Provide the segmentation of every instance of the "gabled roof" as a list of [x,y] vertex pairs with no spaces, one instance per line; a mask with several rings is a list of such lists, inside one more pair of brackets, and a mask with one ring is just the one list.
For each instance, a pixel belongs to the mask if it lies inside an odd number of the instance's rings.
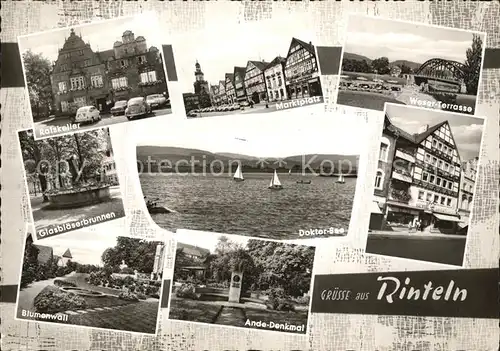
[[244,76],[246,71],[246,67],[242,67],[236,66],[234,67],[234,71],[233,73],[234,75],[239,74]]
[[386,128],[392,132],[398,134],[400,138],[401,137],[415,144],[415,140],[412,134],[409,133],[394,125],[387,114],[385,114],[385,118]]
[[219,85],[222,85],[220,84],[225,85],[225,80],[219,80]]
[[269,63],[264,61],[247,61],[251,63],[260,70],[262,71],[266,68]]
[[315,55],[315,51],[314,47],[311,43],[307,43],[301,40],[296,38],[292,38],[292,43],[291,41],[290,49],[293,45],[294,41],[298,43],[308,51],[312,54]]
[[232,81],[234,78],[234,74],[232,73],[226,73],[225,76],[226,81],[228,78]]
[[177,249],[181,249],[183,253],[194,256],[201,257],[199,258],[204,257],[210,254],[210,251],[207,249],[198,247],[193,245],[182,243],[178,242],[180,243],[177,243]]
[[71,251],[70,253],[69,247],[64,253],[62,256],[63,257],[68,258],[72,258]]
[[417,134],[414,135],[415,139],[415,142],[419,144],[420,143],[424,140],[430,135],[437,130],[443,125],[448,123],[447,121],[443,121],[427,129],[427,131]]
[[53,256],[53,251],[52,247],[50,247],[39,245],[33,245],[39,250],[38,253],[38,261],[44,263],[48,262]]
[[109,60],[109,58],[114,58],[114,50],[112,49],[110,50],[108,50],[97,52],[98,57],[99,57],[102,62],[105,62]]
[[284,64],[286,62],[286,58],[279,56],[278,56],[272,60],[267,66],[265,69],[267,69],[281,63],[282,64]]
[[448,121],[443,121],[433,126],[428,128],[425,132],[411,134],[396,126],[392,123],[388,115],[386,113],[385,117],[385,121],[388,125],[386,128],[390,130],[394,133],[397,133],[399,137],[401,137],[413,143],[418,144],[425,140],[425,139],[444,125],[448,123]]

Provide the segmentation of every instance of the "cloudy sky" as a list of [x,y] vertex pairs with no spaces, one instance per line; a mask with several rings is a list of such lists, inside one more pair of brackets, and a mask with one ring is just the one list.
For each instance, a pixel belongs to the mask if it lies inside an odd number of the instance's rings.
[[[179,236],[178,241],[182,243],[200,247],[206,249],[210,250],[211,253],[213,253],[219,239],[223,235],[219,234],[212,233],[200,231],[180,230],[176,232]],[[249,237],[233,235],[224,235],[230,239],[230,241],[238,243],[245,247],[249,239]]]
[[325,154],[358,155],[365,150],[365,139],[363,135],[368,132],[368,128],[362,117],[351,115],[350,116],[320,113],[315,116],[315,123],[307,123],[307,115],[302,112],[306,107],[299,109],[275,112],[271,118],[269,114],[251,114],[247,116],[234,116],[197,119],[195,124],[187,121],[169,125],[169,133],[164,133],[164,127],[160,124],[138,124],[134,127],[138,145],[167,146],[205,150],[211,152],[228,152],[258,157],[274,157],[283,158],[288,156],[310,154]]
[[404,105],[399,105],[387,104],[387,113],[392,123],[398,127],[412,134],[419,132],[419,129],[427,124],[431,127],[446,120],[449,122],[453,136],[457,145],[460,156],[462,161],[466,161],[479,156],[481,141],[483,132],[484,120],[481,118],[471,117],[460,114],[444,113],[438,110],[433,110],[404,107]]
[[201,31],[190,32],[172,39],[174,54],[179,81],[182,93],[193,92],[194,75],[196,59],[198,60],[205,75],[205,79],[212,85],[218,84],[219,80],[225,80],[225,73],[233,73],[235,66],[246,67],[247,61],[251,60],[271,62],[276,56],[286,57],[292,38],[295,37],[306,42],[310,42],[314,45],[316,41],[314,31],[307,22],[298,20],[295,16],[234,25],[233,23],[207,27]]
[[[452,29],[445,29],[437,27],[356,15],[349,16],[347,33],[344,51],[365,56],[371,59],[379,58],[383,56],[388,57],[389,61],[400,60],[405,60],[422,63],[432,58],[440,58],[452,60],[463,63],[466,58],[466,50],[471,46],[473,33],[467,31]],[[485,38],[483,34],[483,44]]]
[[72,261],[84,264],[102,265],[101,258],[102,253],[108,248],[115,246],[117,238],[123,232],[122,228],[112,221],[108,223],[104,223],[90,229],[84,228],[84,229],[50,237],[46,239],[40,240],[36,243],[44,246],[48,246],[53,248],[54,255],[62,256],[67,249],[69,249],[73,257]]
[[118,19],[108,20],[92,24],[87,24],[48,31],[19,37],[20,52],[24,52],[30,49],[34,52],[42,54],[51,61],[55,61],[58,56],[58,50],[62,48],[66,38],[70,36],[70,29],[73,28],[76,34],[81,36],[84,42],[89,43],[94,51],[102,51],[112,49],[114,42],[122,40],[122,34],[127,30],[131,30],[135,35],[135,37],[142,36],[146,39],[147,47],[154,46],[160,49],[162,41],[161,38],[161,32],[158,28],[158,22],[153,13],[145,13],[132,17],[123,17]]

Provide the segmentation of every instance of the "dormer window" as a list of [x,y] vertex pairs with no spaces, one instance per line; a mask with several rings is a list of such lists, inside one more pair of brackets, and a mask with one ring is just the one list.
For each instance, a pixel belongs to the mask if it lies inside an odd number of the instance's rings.
[[123,68],[128,66],[128,61],[126,60],[121,60],[120,62],[120,66]]
[[146,63],[146,59],[145,56],[139,56],[138,58],[138,62],[139,64],[143,64]]

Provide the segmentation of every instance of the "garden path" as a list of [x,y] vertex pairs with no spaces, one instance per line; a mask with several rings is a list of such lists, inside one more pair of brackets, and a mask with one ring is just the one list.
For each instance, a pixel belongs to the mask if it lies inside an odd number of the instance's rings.
[[242,308],[225,306],[222,306],[222,310],[217,317],[214,323],[215,324],[227,325],[239,327],[244,327],[246,319],[244,311]]
[[19,291],[18,307],[19,305],[18,311],[22,311],[22,309],[34,311],[34,300],[37,295],[46,287],[50,285],[54,285],[54,280],[67,278],[73,276],[76,272],[72,272],[67,275],[46,280],[33,282],[27,287]]
[[27,287],[23,289],[19,292],[18,307],[19,312],[23,309],[27,310],[34,311],[34,300],[37,295],[46,287],[53,284],[55,279],[59,278],[54,278],[49,280],[37,281],[32,283]]

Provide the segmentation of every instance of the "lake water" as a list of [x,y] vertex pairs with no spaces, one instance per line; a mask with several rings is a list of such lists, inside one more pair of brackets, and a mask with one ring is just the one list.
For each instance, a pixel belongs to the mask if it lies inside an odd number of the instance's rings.
[[[159,198],[158,203],[178,212],[176,213],[150,215],[159,226],[168,230],[186,229],[210,231],[222,233],[245,235],[276,239],[300,239],[299,230],[335,228],[343,228],[346,234],[350,220],[356,183],[356,178],[346,178],[344,184],[337,184],[334,177],[307,176],[280,174],[279,177],[284,189],[277,191],[267,189],[273,174],[253,173],[246,173],[244,182],[234,182],[229,176],[162,174],[141,174],[140,178],[143,194],[149,198]],[[312,184],[297,184],[296,180],[312,180]]]

